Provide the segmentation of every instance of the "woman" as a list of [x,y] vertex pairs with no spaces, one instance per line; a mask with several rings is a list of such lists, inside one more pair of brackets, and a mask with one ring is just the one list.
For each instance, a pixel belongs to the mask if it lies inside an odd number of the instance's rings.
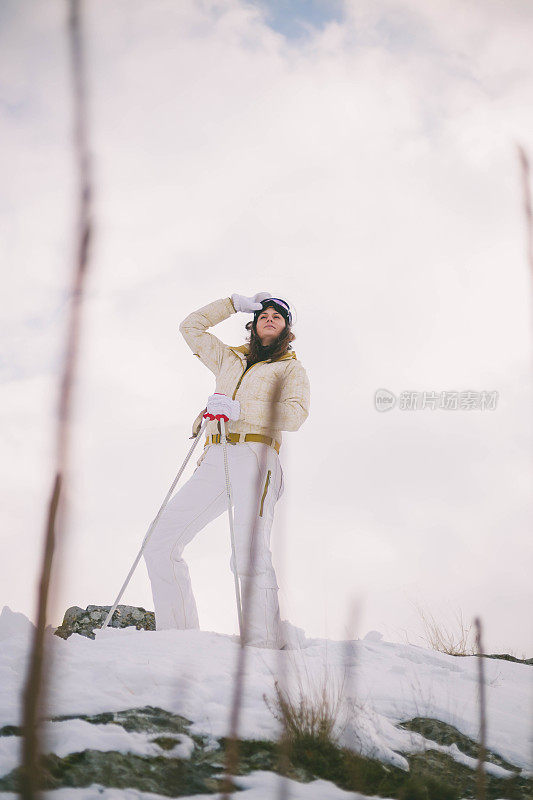
[[[231,557],[230,566],[240,577],[241,597],[250,599],[243,612],[247,620],[247,644],[261,647],[278,648],[284,646],[278,603],[278,589],[270,547],[270,535],[275,505],[283,491],[283,475],[278,455],[282,440],[281,430],[296,431],[308,416],[310,391],[307,375],[290,346],[293,339],[291,307],[284,301],[264,292],[248,298],[237,294],[213,302],[189,315],[180,325],[180,331],[192,351],[216,376],[215,391],[193,425],[193,436],[197,435],[204,415],[208,418],[204,451],[192,476],[167,505],[144,551],[153,593],[157,629],[200,627],[187,565],[182,557],[183,549],[205,525],[228,510],[220,423],[215,418],[220,415],[227,417],[227,449],[234,510],[236,565]],[[206,330],[237,312],[254,313],[253,319],[245,325],[251,336],[245,345],[231,348]],[[249,556],[254,532],[253,564]],[[257,496],[258,477],[262,492]]]

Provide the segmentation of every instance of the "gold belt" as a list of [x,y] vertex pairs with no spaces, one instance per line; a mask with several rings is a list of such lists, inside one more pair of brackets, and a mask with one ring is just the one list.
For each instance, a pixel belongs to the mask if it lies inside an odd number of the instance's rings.
[[[260,434],[249,433],[245,434],[228,433],[226,436],[227,441],[231,444],[236,444],[241,440],[245,442],[250,441],[264,443],[274,448],[279,453],[281,444],[271,437]],[[217,444],[221,443],[221,434],[214,434],[210,436],[207,434],[204,448],[210,444]]]

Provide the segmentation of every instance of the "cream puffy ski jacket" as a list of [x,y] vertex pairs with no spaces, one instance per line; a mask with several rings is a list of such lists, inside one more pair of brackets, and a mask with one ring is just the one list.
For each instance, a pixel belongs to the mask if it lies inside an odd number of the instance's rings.
[[[272,437],[281,444],[282,440],[281,430],[296,431],[309,415],[310,385],[305,369],[298,360],[294,351],[290,351],[276,361],[268,360],[256,363],[247,369],[246,356],[248,345],[232,347],[225,344],[206,330],[236,313],[231,298],[227,297],[213,302],[188,315],[181,324],[179,329],[192,352],[214,373],[216,380],[215,392],[223,393],[240,402],[240,416],[238,420],[226,422],[226,431],[232,433],[257,433]],[[272,416],[270,397],[277,378],[281,378],[280,394],[274,409],[275,428],[268,426]],[[209,435],[219,433],[218,422],[210,421],[204,430]],[[203,418],[202,411],[193,424],[193,436],[197,433]]]

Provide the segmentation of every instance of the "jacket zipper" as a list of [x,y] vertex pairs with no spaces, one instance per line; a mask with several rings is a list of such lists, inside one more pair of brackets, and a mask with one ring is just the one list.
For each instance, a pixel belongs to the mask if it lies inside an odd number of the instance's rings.
[[271,470],[268,470],[263,492],[261,500],[259,516],[263,516],[263,508],[264,502],[268,489],[269,484],[270,482],[271,474]]
[[[233,394],[232,399],[235,399],[236,394],[238,389],[239,388],[243,378],[247,371],[251,369],[255,366],[262,363],[267,363],[272,360],[271,359],[267,359],[259,362],[257,362],[249,367],[246,368],[240,378],[237,384]],[[284,356],[281,357],[283,358],[277,360],[280,360],[278,361],[284,360]]]
[[267,363],[268,360],[263,361],[257,362],[249,367],[246,368],[240,378],[237,384],[233,394],[232,399],[235,399],[236,394],[238,389],[239,388],[243,378],[247,371],[251,370],[252,368],[258,364],[263,363]]

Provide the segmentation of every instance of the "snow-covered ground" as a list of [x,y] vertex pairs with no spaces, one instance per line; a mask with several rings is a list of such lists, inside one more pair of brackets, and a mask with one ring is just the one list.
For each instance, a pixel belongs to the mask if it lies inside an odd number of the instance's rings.
[[[309,696],[320,692],[326,679],[331,694],[341,687],[345,704],[338,718],[341,743],[358,751],[405,769],[409,766],[402,754],[423,751],[428,743],[419,735],[396,727],[396,723],[416,717],[431,717],[450,724],[474,740],[478,735],[477,658],[456,658],[415,646],[385,642],[377,632],[370,632],[363,640],[344,642],[305,638],[301,633],[293,637],[301,646],[287,652],[248,648],[240,731],[240,738],[274,739],[280,728],[263,697],[273,697],[276,678],[297,696],[298,686]],[[190,731],[218,738],[227,735],[235,668],[239,647],[236,637],[201,631],[142,631],[108,628],[92,640],[73,634],[67,641],[48,633],[47,639],[53,661],[53,674],[48,695],[48,716],[93,714],[155,705],[193,721]],[[487,747],[530,775],[531,725],[528,711],[531,707],[532,667],[500,660],[485,659],[488,728]],[[28,618],[5,607],[0,616],[0,726],[20,724],[20,701],[32,628]],[[119,726],[99,726],[75,719],[48,723],[46,737],[49,749],[61,756],[90,748],[150,755],[163,753],[147,734],[129,732]],[[43,795],[55,800],[101,798],[153,798],[157,796],[132,790],[100,790],[96,788],[60,790]],[[238,779],[243,800],[274,796],[277,776],[263,771]],[[308,784],[291,784],[291,798],[334,800],[355,796],[321,780]],[[0,738],[0,776],[8,774],[19,762],[19,738],[5,735]],[[178,748],[171,753],[187,759],[194,744],[188,736],[176,733]],[[439,748],[463,763],[474,764],[454,745]],[[506,771],[494,765],[486,765],[493,774],[503,776]],[[0,793],[6,799],[16,795]]]
[[[258,771],[246,776],[235,778],[235,782],[241,791],[237,793],[238,800],[267,800],[279,797],[280,782],[284,781],[288,786],[284,787],[290,800],[373,800],[358,793],[348,792],[338,788],[329,782],[318,780],[306,785],[286,778],[282,778],[271,772]],[[42,793],[42,800],[169,800],[167,796],[130,789],[109,789],[96,786],[82,789],[66,788]],[[194,796],[180,798],[180,800],[217,800],[218,795],[208,794],[195,794]],[[1,800],[19,800],[19,794],[0,792]]]

